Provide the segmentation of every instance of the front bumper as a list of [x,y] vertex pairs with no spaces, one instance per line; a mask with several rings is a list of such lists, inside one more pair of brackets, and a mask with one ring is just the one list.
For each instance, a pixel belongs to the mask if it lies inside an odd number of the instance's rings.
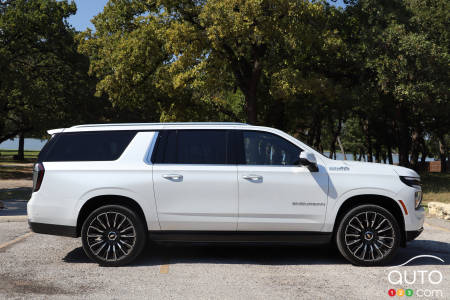
[[29,221],[28,223],[31,230],[36,233],[55,235],[61,236],[72,237],[77,237],[77,231],[75,226],[58,225],[52,224],[41,223],[31,222]]
[[406,241],[411,241],[417,238],[423,231],[423,227],[418,230],[408,231],[406,231]]

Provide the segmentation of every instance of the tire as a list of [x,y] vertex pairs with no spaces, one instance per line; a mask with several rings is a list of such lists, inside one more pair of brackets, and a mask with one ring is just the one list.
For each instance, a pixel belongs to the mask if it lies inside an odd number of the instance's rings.
[[118,205],[107,205],[94,210],[86,219],[83,224],[81,233],[83,249],[89,258],[102,266],[113,267],[121,266],[130,263],[139,256],[145,246],[147,240],[147,236],[143,220],[132,210],[126,207]]
[[368,204],[356,207],[352,209],[341,219],[336,235],[336,244],[341,254],[350,262],[355,265],[362,266],[378,266],[385,265],[393,259],[400,244],[401,236],[400,226],[395,218],[389,211],[382,207],[375,205]]

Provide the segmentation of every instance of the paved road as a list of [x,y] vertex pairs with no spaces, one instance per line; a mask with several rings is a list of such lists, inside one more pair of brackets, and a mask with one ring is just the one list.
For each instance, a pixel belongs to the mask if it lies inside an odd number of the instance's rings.
[[[185,299],[212,298],[273,298],[277,299],[296,298],[319,299],[331,298],[354,299],[389,299],[388,288],[412,288],[416,296],[419,290],[441,290],[443,298],[450,299],[450,222],[429,219],[422,235],[405,249],[401,249],[394,264],[400,264],[417,255],[428,254],[444,258],[445,264],[429,258],[415,260],[407,266],[395,269],[407,273],[408,280],[412,281],[414,271],[439,271],[443,276],[442,283],[434,285],[429,283],[426,277],[425,284],[401,285],[390,284],[387,277],[391,269],[385,267],[367,268],[351,266],[331,247],[312,248],[298,247],[198,247],[181,246],[167,247],[159,246],[148,247],[145,253],[133,265],[119,268],[102,268],[89,261],[83,252],[79,239],[32,234],[7,247],[0,246],[0,299],[17,297],[49,299],[80,298],[181,298]],[[28,231],[25,222],[0,223],[0,245],[23,234]],[[438,274],[434,272],[432,281],[438,280]],[[408,300],[417,297],[403,297]]]

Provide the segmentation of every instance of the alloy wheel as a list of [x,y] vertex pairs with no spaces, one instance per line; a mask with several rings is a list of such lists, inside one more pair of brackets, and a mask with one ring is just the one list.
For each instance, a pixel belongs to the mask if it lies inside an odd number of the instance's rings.
[[122,213],[114,211],[108,211],[99,214],[91,221],[87,229],[86,241],[88,246],[93,254],[99,259],[103,261],[118,261],[129,255],[134,249],[136,242],[136,228],[132,221]]
[[396,238],[394,228],[390,220],[381,214],[374,211],[366,211],[358,214],[351,218],[345,229],[344,238],[345,244],[348,250],[358,259],[368,262],[380,260],[387,256],[393,249]]

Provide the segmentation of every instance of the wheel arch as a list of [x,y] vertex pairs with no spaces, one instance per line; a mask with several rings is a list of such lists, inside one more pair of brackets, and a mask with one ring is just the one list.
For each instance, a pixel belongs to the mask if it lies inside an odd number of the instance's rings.
[[335,237],[336,232],[341,220],[348,211],[355,207],[366,204],[371,204],[378,205],[386,209],[391,212],[398,222],[402,236],[401,237],[401,246],[406,246],[405,225],[405,221],[402,210],[399,203],[393,199],[389,197],[381,195],[375,194],[364,194],[362,195],[357,195],[350,197],[344,201],[337,212],[333,228],[333,241]]
[[96,209],[102,206],[107,205],[121,205],[131,209],[137,213],[141,217],[146,230],[148,231],[146,218],[143,210],[139,203],[131,198],[125,196],[117,195],[102,195],[93,197],[87,200],[83,205],[78,215],[77,220],[76,229],[77,237],[81,236],[81,230],[83,223],[90,213]]

